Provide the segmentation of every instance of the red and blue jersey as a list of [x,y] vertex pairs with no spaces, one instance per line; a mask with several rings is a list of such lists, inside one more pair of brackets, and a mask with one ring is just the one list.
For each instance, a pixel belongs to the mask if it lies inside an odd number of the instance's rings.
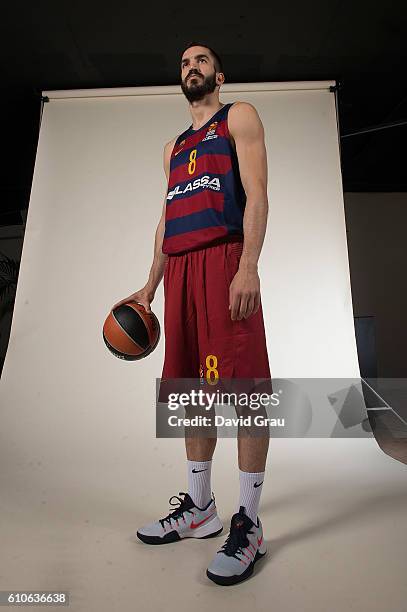
[[193,130],[192,125],[177,138],[171,153],[166,205],[165,224],[162,252],[166,254],[177,254],[235,240],[243,241],[243,216],[246,203],[246,195],[241,181],[237,155],[231,142],[227,122],[228,112],[233,103],[227,103],[220,109],[198,130]]

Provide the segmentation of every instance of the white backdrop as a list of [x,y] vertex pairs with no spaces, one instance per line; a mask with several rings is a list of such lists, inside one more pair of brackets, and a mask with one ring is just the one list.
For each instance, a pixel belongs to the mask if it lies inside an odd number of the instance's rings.
[[[41,126],[10,341],[0,385],[1,423],[0,461],[2,568],[1,588],[69,589],[75,601],[72,610],[102,611],[148,603],[150,609],[199,610],[218,605],[219,591],[212,592],[201,575],[215,543],[188,549],[195,562],[187,554],[174,560],[172,548],[156,552],[127,542],[129,531],[165,514],[167,497],[185,488],[185,453],[182,440],[155,439],[155,379],[161,375],[165,339],[145,361],[127,363],[112,356],[103,343],[102,326],[112,304],[144,285],[152,259],[155,229],[161,213],[166,182],[162,164],[163,145],[192,123],[181,88],[175,87],[49,92]],[[269,174],[269,223],[259,267],[272,377],[359,377],[353,322],[334,94],[328,91],[334,81],[223,85],[221,102],[244,100],[255,104],[265,127]],[[382,565],[362,547],[379,544],[388,556],[405,558],[394,512],[402,514],[404,467],[383,454],[374,439],[288,440],[273,440],[267,461],[273,459],[273,469],[262,499],[263,523],[279,554],[269,576],[274,599],[280,592],[279,611],[302,605],[305,590],[313,594],[330,582],[322,572],[329,567],[337,588],[337,580],[354,561],[357,543],[365,574],[356,576],[362,601],[374,581],[382,586]],[[223,520],[230,518],[239,492],[235,440],[219,441],[213,471],[213,486]],[[395,599],[394,609],[401,605],[402,563],[398,572],[393,566],[387,585],[375,598],[378,611]],[[253,599],[241,590],[232,594],[225,609],[238,609]],[[163,321],[163,292],[161,285],[151,306]],[[380,488],[393,498],[383,509],[374,496]],[[329,551],[341,549],[337,567],[325,563]],[[260,607],[268,605],[269,591],[259,589]],[[193,593],[174,588],[178,577]],[[150,581],[159,574],[160,590]],[[372,508],[378,515],[365,520]],[[342,599],[334,610],[344,609]],[[337,482],[342,484],[335,500]]]

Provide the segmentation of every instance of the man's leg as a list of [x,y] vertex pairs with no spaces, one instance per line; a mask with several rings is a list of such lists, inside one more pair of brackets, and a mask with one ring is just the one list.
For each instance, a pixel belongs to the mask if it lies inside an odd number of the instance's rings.
[[238,459],[239,469],[248,472],[264,472],[269,445],[269,436],[261,437],[238,436]]
[[[229,308],[229,286],[238,269],[242,248],[237,242],[208,249],[203,253],[197,254],[195,283],[201,299],[197,301],[197,313],[200,357],[200,362],[204,369],[204,376],[210,379],[224,379],[226,386],[247,391],[253,379],[270,379],[270,374],[262,312],[261,308],[248,319],[232,321]],[[235,584],[251,575],[255,562],[266,554],[266,548],[261,521],[257,514],[264,475],[269,442],[269,429],[261,426],[261,431],[248,432],[239,426],[238,442],[240,490],[239,508],[231,518],[229,533],[221,549],[217,551],[207,570],[207,577],[219,584]],[[240,414],[242,407],[235,410]]]
[[[194,304],[191,292],[190,266],[188,256],[168,257],[164,275],[165,308],[164,312],[165,356],[162,374],[158,402],[168,403],[168,392],[183,392],[189,380],[197,378],[199,371],[199,357]],[[215,503],[210,494],[210,464],[216,440],[198,438],[187,442],[188,465],[192,464],[191,471],[191,480],[194,498],[187,493],[179,493],[183,498],[174,495],[168,502],[174,507],[173,498],[179,500],[179,505],[166,515],[138,529],[137,534],[138,538],[148,544],[164,544],[174,542],[187,537],[202,538],[213,537],[221,533],[223,526],[217,514]],[[200,500],[208,498],[205,504],[199,505]]]
[[[177,378],[181,378],[179,392],[192,390],[199,375],[199,352],[196,317],[195,298],[193,290],[193,267],[189,253],[175,257],[169,258],[164,279],[165,305],[165,327],[166,335],[164,373],[168,378],[173,378],[174,387],[177,387]],[[212,431],[215,437],[194,436],[195,428],[185,427],[185,439],[188,479],[188,493],[197,507],[202,508],[206,506],[211,498],[211,466],[212,458],[216,444],[216,429]],[[199,409],[188,406],[185,414],[186,418],[191,418],[201,413]]]
[[185,437],[185,442],[187,458],[188,460],[197,462],[202,461],[211,461],[213,456],[217,441],[217,438],[191,437]]

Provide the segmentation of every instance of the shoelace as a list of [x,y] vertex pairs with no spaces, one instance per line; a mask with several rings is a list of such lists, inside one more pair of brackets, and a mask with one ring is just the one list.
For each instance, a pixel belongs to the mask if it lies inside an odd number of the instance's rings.
[[193,514],[192,510],[185,507],[186,503],[185,498],[186,493],[182,492],[179,492],[179,495],[183,495],[185,499],[181,499],[178,495],[173,495],[169,500],[170,505],[175,506],[178,504],[171,502],[175,497],[179,503],[176,509],[170,512],[165,518],[158,519],[164,529],[164,522],[168,522],[171,527],[171,520],[175,520],[180,517],[184,518],[184,513],[187,512]]
[[243,549],[250,545],[247,536],[248,533],[252,534],[254,532],[249,530],[246,531],[243,526],[241,527],[232,526],[225,542],[222,547],[218,552],[222,552],[228,556],[232,556],[238,559],[237,554],[244,554]]

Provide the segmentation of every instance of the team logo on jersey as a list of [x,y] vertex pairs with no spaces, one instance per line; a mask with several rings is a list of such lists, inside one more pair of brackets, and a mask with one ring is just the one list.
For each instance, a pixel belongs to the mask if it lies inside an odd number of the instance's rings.
[[221,187],[219,178],[217,177],[212,178],[207,175],[205,175],[191,182],[187,183],[183,190],[178,184],[172,191],[168,191],[167,200],[171,200],[174,196],[187,193],[188,191],[192,191],[201,188],[208,188],[216,191],[220,191]]
[[217,138],[218,136],[219,135],[215,134],[218,123],[219,122],[213,122],[209,127],[206,133],[206,135],[202,140],[202,142],[208,140]]
[[181,152],[182,149],[186,141],[185,139],[183,140],[178,144],[178,148],[176,152],[174,153],[174,157],[180,152]]

